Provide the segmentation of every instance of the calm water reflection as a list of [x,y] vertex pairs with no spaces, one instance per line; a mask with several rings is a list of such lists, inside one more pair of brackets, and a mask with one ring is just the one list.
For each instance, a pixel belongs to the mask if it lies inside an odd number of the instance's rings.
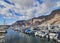
[[42,39],[38,37],[35,37],[24,34],[22,33],[12,31],[14,30],[9,29],[7,30],[8,32],[5,37],[5,43],[56,43],[51,40],[52,41],[48,41],[47,39]]

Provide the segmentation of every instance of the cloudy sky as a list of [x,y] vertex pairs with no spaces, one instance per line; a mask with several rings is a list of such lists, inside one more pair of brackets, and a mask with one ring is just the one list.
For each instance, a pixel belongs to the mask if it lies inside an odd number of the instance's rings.
[[60,9],[60,0],[0,0],[0,26],[2,24],[3,26],[4,22],[5,19],[6,23],[7,24],[11,24],[18,20],[26,20],[31,19],[31,18],[40,16],[49,15],[52,11],[56,9]]

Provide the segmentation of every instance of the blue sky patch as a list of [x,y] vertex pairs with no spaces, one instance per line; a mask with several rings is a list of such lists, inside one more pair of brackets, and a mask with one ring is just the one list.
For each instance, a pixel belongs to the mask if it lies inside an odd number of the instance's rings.
[[3,1],[9,4],[14,5],[14,3],[13,3],[8,0],[5,0]]
[[41,5],[43,2],[43,0],[37,0]]
[[4,5],[0,5],[0,8],[5,8],[5,6]]

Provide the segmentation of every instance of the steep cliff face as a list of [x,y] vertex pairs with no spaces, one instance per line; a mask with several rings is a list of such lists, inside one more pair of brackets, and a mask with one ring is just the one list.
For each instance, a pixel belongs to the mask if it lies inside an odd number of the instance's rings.
[[35,17],[30,20],[24,20],[15,22],[13,25],[18,25],[22,26],[23,25],[27,26],[32,25],[46,25],[51,24],[52,25],[56,24],[60,24],[60,9],[59,9],[52,11],[51,14],[50,14],[46,16],[42,16],[35,18],[37,17]]
[[44,23],[40,24],[42,25],[46,25],[49,24],[53,25],[56,24],[54,25],[60,24],[60,9],[56,10],[52,11],[53,12],[49,15],[45,17],[44,16],[45,20]]

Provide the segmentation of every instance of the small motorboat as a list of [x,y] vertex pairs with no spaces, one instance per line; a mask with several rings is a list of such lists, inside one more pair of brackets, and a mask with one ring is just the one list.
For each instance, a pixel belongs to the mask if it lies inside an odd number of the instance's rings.
[[49,33],[46,37],[47,39],[49,34],[49,38],[51,39],[55,39],[56,40],[58,36],[58,34],[54,33]]
[[45,37],[47,34],[46,32],[38,31],[36,33],[35,31],[35,36]]

